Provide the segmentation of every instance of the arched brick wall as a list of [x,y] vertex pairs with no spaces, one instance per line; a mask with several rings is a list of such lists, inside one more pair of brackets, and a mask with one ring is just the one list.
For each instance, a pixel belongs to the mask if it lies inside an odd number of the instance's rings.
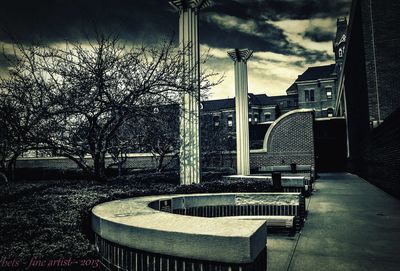
[[264,143],[263,150],[260,150],[251,154],[251,168],[258,168],[263,166],[280,165],[287,165],[291,163],[306,165],[315,165],[314,150],[314,114],[313,110],[307,109],[297,109],[289,112],[283,115],[274,122],[269,128],[264,139]]

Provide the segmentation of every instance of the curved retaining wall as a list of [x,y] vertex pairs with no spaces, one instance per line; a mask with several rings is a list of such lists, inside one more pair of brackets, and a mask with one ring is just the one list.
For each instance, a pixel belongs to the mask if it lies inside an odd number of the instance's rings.
[[[294,216],[303,214],[304,200],[300,193],[228,193],[224,194],[201,194],[157,196],[142,197],[108,202],[95,206],[92,211],[92,227],[97,236],[97,246],[100,251],[101,239],[116,245],[114,249],[118,246],[158,254],[197,260],[238,264],[246,264],[254,262],[260,254],[265,249],[267,228],[265,220],[248,220],[229,218],[223,218],[215,219],[207,217],[206,212],[210,210],[210,216],[228,216],[231,209],[230,215],[290,215]],[[173,212],[201,216],[201,217],[174,214]],[[115,259],[111,262],[115,263]]]

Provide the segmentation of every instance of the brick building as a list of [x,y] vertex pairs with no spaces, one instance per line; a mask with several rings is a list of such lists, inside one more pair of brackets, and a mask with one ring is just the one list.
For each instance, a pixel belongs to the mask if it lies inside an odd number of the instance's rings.
[[[248,93],[249,109],[249,124],[255,124],[274,121],[280,114],[280,110],[278,105],[274,99],[264,94],[256,94]],[[226,98],[228,99],[211,100],[207,101],[203,101],[201,104],[202,114],[209,115],[213,115],[213,121],[215,126],[217,126],[225,124],[235,130],[236,125],[235,108],[235,98]]]
[[342,68],[345,48],[347,25],[347,18],[337,18],[337,30],[335,39],[333,42],[333,51],[335,55],[335,63],[333,64],[321,66],[309,67],[303,74],[299,75],[295,82],[286,90],[288,97],[297,97],[298,108],[310,109],[314,109],[317,118],[322,117],[332,117],[334,114],[336,97],[337,95],[337,86],[338,74]]
[[348,38],[346,42],[346,50],[343,62],[343,67],[339,75],[338,92],[336,101],[335,114],[346,118],[347,136],[347,154],[349,170],[362,176],[400,198],[400,125],[399,121],[400,111],[400,91],[398,82],[400,81],[400,33],[398,29],[400,22],[400,2],[391,0],[353,0],[349,24]]
[[[224,99],[203,101],[201,104],[201,126],[204,134],[203,139],[211,142],[203,142],[207,145],[213,146],[215,142],[225,150],[236,150],[236,126],[235,103],[235,98]],[[253,149],[261,148],[265,133],[270,124],[278,118],[281,114],[280,104],[272,97],[262,94],[256,94],[248,93],[249,109],[248,108],[249,115],[248,119],[249,123],[250,148]]]
[[[281,115],[296,109],[314,109],[316,118],[333,117],[336,103],[338,74],[341,70],[345,51],[347,24],[347,18],[338,18],[336,36],[333,42],[333,50],[335,57],[335,63],[328,65],[312,67],[308,68],[303,74],[299,75],[297,79],[286,91],[286,95],[274,96],[269,96],[265,94],[253,94],[249,93],[249,113],[250,145],[251,149],[256,149],[261,147],[263,138],[270,124],[277,119]],[[235,138],[236,123],[235,110],[235,98],[228,98],[216,100],[203,101],[201,113],[203,122],[211,122],[214,128],[213,133],[217,130],[221,131],[225,130],[230,140]],[[209,130],[210,124],[207,124],[202,127]]]

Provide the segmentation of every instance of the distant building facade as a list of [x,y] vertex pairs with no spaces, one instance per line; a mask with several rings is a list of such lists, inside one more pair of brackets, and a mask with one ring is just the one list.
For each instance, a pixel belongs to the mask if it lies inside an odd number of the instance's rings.
[[[269,96],[265,94],[253,94],[249,93],[249,124],[251,145],[253,149],[259,146],[267,129],[272,122],[282,115],[295,109],[314,109],[316,118],[334,117],[336,106],[338,83],[338,75],[342,69],[346,46],[347,24],[347,18],[338,18],[336,36],[333,42],[333,50],[336,62],[329,65],[310,67],[304,71],[286,91],[286,95],[274,96]],[[235,138],[236,121],[235,112],[235,98],[228,98],[226,99],[203,101],[202,106],[201,114],[209,116],[202,119],[208,122],[212,121],[214,127],[221,127],[221,129],[226,129],[230,137]]]
[[[261,123],[274,121],[280,115],[280,111],[279,106],[273,98],[268,96],[265,94],[256,94],[248,93],[249,109],[249,115],[248,119],[250,124],[257,124]],[[213,116],[213,121],[215,126],[226,125],[234,130],[235,130],[236,126],[235,105],[235,98],[228,98],[226,99],[213,100],[203,101],[201,104],[202,114],[211,115]]]
[[[211,145],[211,143],[220,142],[219,145],[225,145],[224,150],[235,150],[236,132],[235,98],[224,99],[203,101],[201,104],[201,109],[202,131],[206,130],[206,134],[202,137],[211,142],[205,144]],[[250,148],[253,149],[262,148],[262,142],[267,129],[271,123],[277,119],[281,114],[279,105],[273,97],[268,96],[265,94],[256,94],[248,93],[249,108],[248,110],[249,114],[248,118],[249,124]],[[215,138],[208,139],[210,134],[215,136]]]
[[335,39],[333,42],[333,49],[335,57],[335,63],[328,65],[311,67],[306,70],[303,74],[299,75],[297,79],[286,91],[288,96],[297,96],[298,104],[298,108],[314,109],[316,118],[325,117],[333,117],[334,115],[337,93],[337,88],[338,74],[342,68],[345,51],[347,24],[347,18],[337,18],[337,30]]

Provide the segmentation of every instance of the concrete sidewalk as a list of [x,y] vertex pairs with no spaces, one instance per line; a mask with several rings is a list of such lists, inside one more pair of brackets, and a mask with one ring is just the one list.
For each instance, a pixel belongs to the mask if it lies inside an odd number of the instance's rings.
[[334,174],[321,174],[321,178],[317,181],[315,186],[316,190],[310,200],[308,217],[304,227],[301,232],[292,238],[284,236],[268,236],[268,271],[281,270],[309,271],[330,270],[400,270],[400,201],[358,177],[347,173],[336,173]]

